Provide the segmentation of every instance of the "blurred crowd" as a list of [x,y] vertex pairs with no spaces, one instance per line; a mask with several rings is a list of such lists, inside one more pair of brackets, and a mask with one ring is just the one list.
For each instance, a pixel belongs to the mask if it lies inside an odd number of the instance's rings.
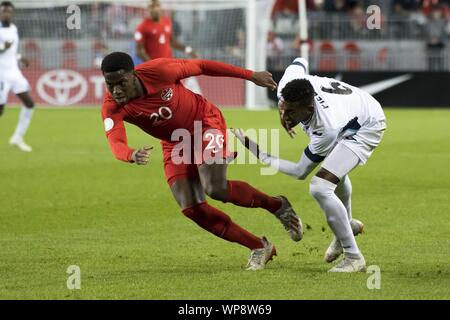
[[[309,20],[309,38],[314,39],[329,40],[346,38],[359,40],[384,39],[390,40],[401,39],[419,40],[424,41],[429,57],[429,69],[440,69],[442,65],[442,56],[450,36],[450,0],[393,0],[389,1],[341,0],[306,0]],[[277,0],[272,11],[272,27],[268,37],[267,49],[269,58],[273,62],[282,61],[275,58],[282,56],[298,54],[300,46],[298,19],[299,13],[298,0]],[[367,17],[366,9],[371,5],[376,5],[380,7],[382,29],[377,32],[369,30],[366,25]]]
[[[450,0],[306,0],[308,12],[308,27],[310,47],[314,49],[310,54],[320,61],[320,48],[343,55],[348,51],[367,53],[362,43],[380,40],[385,47],[375,49],[369,48],[373,57],[386,60],[386,55],[399,55],[391,49],[403,40],[416,43],[428,53],[428,70],[442,70],[444,64],[450,66],[450,55],[446,58],[446,49],[450,32]],[[66,28],[56,28],[57,25],[64,24],[67,15],[64,7],[51,7],[39,9],[20,9],[16,21],[22,38],[27,39],[26,44],[35,51],[47,49],[45,44],[40,47],[39,39],[60,39],[67,42],[64,47],[67,52],[75,51],[74,42],[83,39],[87,41],[95,41],[92,46],[96,60],[100,61],[108,46],[129,43],[130,49],[134,50],[133,33],[145,15],[145,8],[105,2],[81,4],[83,29],[68,32]],[[246,40],[245,12],[241,9],[182,12],[166,11],[172,17],[174,33],[180,39],[199,49],[203,57],[224,60],[230,63],[241,64],[245,62]],[[299,15],[298,0],[276,0],[271,15],[271,26],[267,41],[267,50],[269,65],[274,69],[283,68],[292,57],[299,55],[301,42],[299,36]],[[372,4],[380,7],[381,30],[371,30],[367,28],[367,8]],[[340,61],[323,63],[327,66],[340,65]],[[367,65],[364,63],[351,63],[352,66]],[[34,27],[30,28],[30,20]]]

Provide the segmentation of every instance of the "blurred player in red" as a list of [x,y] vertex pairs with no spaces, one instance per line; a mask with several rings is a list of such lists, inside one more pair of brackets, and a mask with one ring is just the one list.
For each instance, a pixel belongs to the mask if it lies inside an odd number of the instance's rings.
[[[197,53],[189,46],[187,46],[178,41],[173,32],[173,25],[170,17],[162,15],[161,5],[159,0],[153,0],[149,2],[148,11],[148,17],[143,20],[138,26],[135,32],[136,49],[136,53],[143,62],[158,58],[173,58],[172,48],[184,52],[194,59],[198,58]],[[193,92],[201,94],[200,86],[195,78],[189,78],[182,82],[185,86]]]
[[115,52],[105,56],[101,67],[108,90],[103,100],[102,115],[108,140],[116,158],[123,161],[140,165],[147,165],[152,147],[133,149],[128,146],[124,121],[134,124],[147,133],[161,140],[164,157],[164,167],[165,175],[171,190],[184,215],[191,219],[201,227],[215,235],[231,242],[236,242],[252,250],[247,269],[252,270],[262,269],[275,253],[275,247],[265,238],[257,237],[236,224],[223,212],[209,205],[205,198],[205,194],[214,199],[244,207],[263,208],[275,215],[281,222],[293,240],[298,241],[302,238],[302,224],[287,199],[283,196],[271,197],[257,190],[245,182],[228,180],[226,175],[228,158],[232,157],[227,150],[226,131],[226,123],[219,109],[200,95],[194,93],[183,86],[180,81],[187,77],[200,75],[241,78],[251,81],[260,86],[276,89],[276,84],[268,71],[255,72],[219,62],[204,60],[191,60],[162,58],[149,61],[140,65],[135,68],[131,57],[125,53]]

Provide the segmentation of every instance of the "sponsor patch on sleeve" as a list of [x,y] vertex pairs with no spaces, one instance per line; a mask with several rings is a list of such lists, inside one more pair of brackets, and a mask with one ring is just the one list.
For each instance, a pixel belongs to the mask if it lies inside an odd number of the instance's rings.
[[105,130],[106,132],[110,131],[114,126],[114,121],[110,118],[106,118],[105,120],[104,118],[104,122]]

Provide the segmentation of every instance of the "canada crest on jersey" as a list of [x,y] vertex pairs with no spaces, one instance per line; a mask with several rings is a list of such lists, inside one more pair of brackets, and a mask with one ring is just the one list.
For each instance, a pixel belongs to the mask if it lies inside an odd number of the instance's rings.
[[173,96],[173,92],[172,88],[165,88],[167,89],[163,89],[161,93],[161,98],[162,100],[167,101],[171,100]]

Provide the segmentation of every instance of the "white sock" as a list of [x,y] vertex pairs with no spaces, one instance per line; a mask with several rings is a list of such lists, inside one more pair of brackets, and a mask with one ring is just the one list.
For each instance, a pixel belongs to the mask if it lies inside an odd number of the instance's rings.
[[34,108],[27,108],[23,106],[21,111],[20,114],[18,123],[15,132],[13,136],[13,139],[22,139],[24,136],[30,124],[32,116],[34,112]]
[[348,220],[351,221],[352,219],[351,199],[352,189],[352,184],[347,174],[345,177],[341,179],[340,183],[338,184],[336,188],[335,193],[340,200],[341,200],[345,207],[347,212]]
[[345,206],[335,193],[336,185],[333,183],[324,179],[315,176],[311,179],[310,186],[310,192],[325,213],[327,218],[327,222],[338,240],[340,241],[343,248],[344,254],[352,256],[360,256],[361,254],[355,240],[348,218]]

